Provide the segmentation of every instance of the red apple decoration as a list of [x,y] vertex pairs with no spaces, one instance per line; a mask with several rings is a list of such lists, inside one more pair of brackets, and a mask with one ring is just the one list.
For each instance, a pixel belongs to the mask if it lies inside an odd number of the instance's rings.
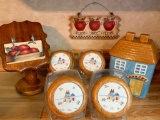
[[11,57],[14,57],[18,55],[23,55],[33,53],[38,52],[40,51],[36,48],[29,48],[31,47],[26,44],[22,44],[18,46],[12,46],[9,52],[8,51],[8,55]]
[[18,46],[12,46],[11,49],[14,50],[18,50]]
[[104,18],[104,23],[103,24],[104,28],[106,31],[110,31],[114,28],[115,24],[114,20],[109,20],[108,18]]
[[90,18],[89,26],[92,31],[97,31],[100,27],[100,22],[98,17],[95,21],[93,18]]
[[86,26],[86,22],[84,21],[85,19],[86,18],[78,19],[79,18],[75,19],[74,25],[77,30],[79,31],[83,31],[84,30]]
[[30,49],[30,47],[29,46],[25,44],[22,44],[18,46],[17,50],[20,51]]
[[36,48],[31,48],[29,49],[31,53],[39,52],[40,51]]
[[21,50],[19,54],[17,55],[22,55],[31,53],[29,49],[25,49],[27,50]]
[[14,57],[18,51],[16,50],[11,50],[13,51],[9,51],[8,54],[9,55],[12,57]]

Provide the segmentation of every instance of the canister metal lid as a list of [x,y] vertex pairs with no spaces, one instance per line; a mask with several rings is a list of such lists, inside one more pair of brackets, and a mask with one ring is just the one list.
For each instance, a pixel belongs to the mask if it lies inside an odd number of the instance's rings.
[[70,52],[63,50],[58,50],[60,51],[53,52],[51,55],[49,65],[49,69],[51,72],[54,71],[65,70],[73,68],[74,64],[73,56],[72,56]]
[[117,77],[113,76],[107,76],[100,78],[95,84],[92,89],[91,94],[91,100],[94,107],[97,111],[100,114],[105,117],[110,118],[115,118],[123,116],[129,109],[131,106],[132,100],[132,96],[131,91],[127,83],[121,79]]
[[82,112],[86,108],[88,97],[87,92],[84,85],[83,84],[80,80],[74,77],[70,76],[63,76],[54,81],[49,87],[47,91],[46,98],[47,104],[50,111],[58,117],[63,119],[68,118],[66,119],[74,117]]
[[79,67],[82,71],[83,72],[88,75],[92,75],[93,71],[101,69],[104,69],[105,67],[105,59],[102,53],[98,51],[92,50],[88,50],[90,51],[86,51],[81,54],[79,60]]

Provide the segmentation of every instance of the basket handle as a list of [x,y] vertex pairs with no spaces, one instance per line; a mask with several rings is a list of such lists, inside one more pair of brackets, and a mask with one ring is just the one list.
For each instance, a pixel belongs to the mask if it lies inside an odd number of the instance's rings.
[[110,12],[108,13],[112,16],[114,16],[114,13],[109,11],[108,8],[101,4],[97,2],[94,2],[87,4],[81,11],[77,13],[77,15],[79,18],[81,14],[88,6],[97,4],[98,5],[99,5],[104,8],[108,11]]

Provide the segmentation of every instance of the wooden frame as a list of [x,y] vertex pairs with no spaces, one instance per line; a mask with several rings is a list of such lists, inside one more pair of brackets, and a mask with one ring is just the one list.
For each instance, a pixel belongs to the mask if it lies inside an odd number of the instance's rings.
[[[47,36],[43,31],[41,24],[37,22],[24,21],[22,22],[15,22],[14,20],[14,22],[0,26],[0,50],[2,61],[3,68],[7,71],[14,71],[21,72],[25,72],[25,77],[19,80],[16,85],[16,89],[20,94],[27,95],[33,95],[42,92],[44,87],[44,81],[45,79],[41,77],[37,77],[36,70],[40,67],[44,65],[48,64],[49,59],[49,55],[48,50],[49,50],[49,46],[46,41],[46,38]],[[34,40],[41,40],[43,47],[44,56],[46,56],[42,59],[40,59],[28,61],[24,61],[16,63],[11,64],[7,64],[7,59],[5,51],[4,44],[8,44],[12,43],[12,38],[14,38],[16,42],[16,43],[27,42],[32,40],[32,35],[34,35]]]

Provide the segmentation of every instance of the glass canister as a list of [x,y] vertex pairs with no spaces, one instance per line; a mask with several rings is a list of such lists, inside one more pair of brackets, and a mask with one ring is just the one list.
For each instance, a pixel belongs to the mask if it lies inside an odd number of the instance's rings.
[[45,100],[47,112],[51,120],[73,120],[85,117],[86,108],[88,97],[87,91],[84,85],[81,80],[81,76],[79,74],[77,70],[65,70],[61,71],[56,71],[48,74],[46,78],[45,89]]

